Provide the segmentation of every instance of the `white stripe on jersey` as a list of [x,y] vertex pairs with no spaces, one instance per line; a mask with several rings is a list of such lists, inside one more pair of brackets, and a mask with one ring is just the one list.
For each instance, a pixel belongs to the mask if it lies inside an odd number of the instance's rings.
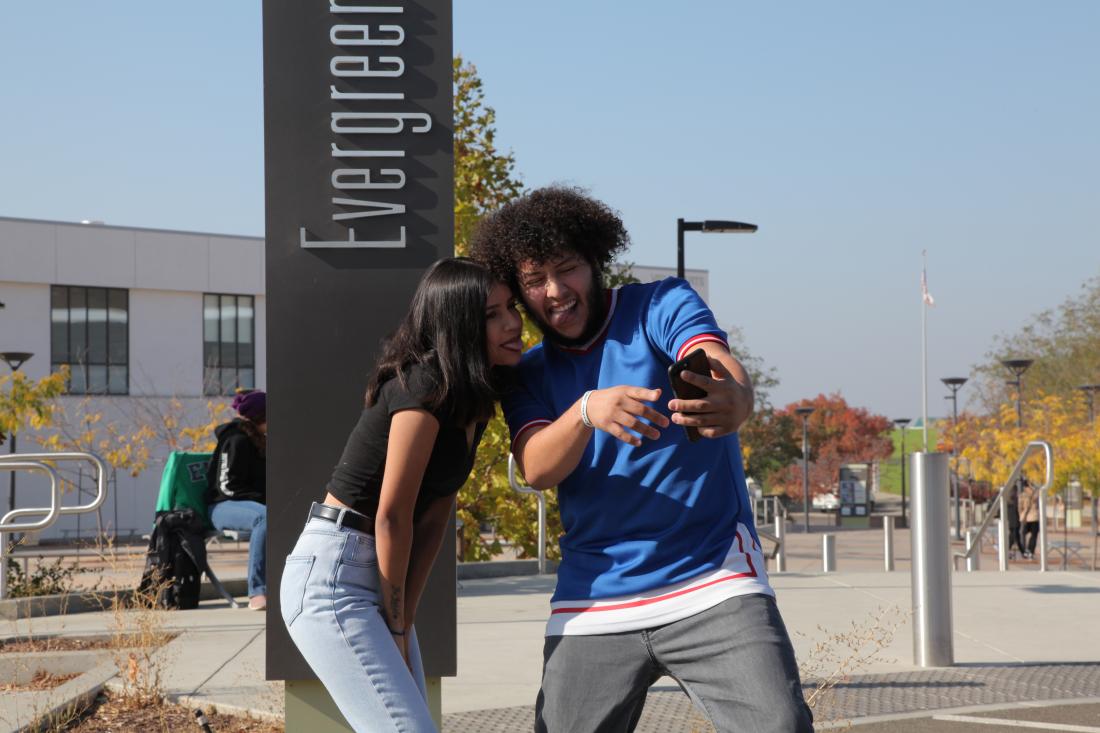
[[650,628],[684,619],[713,607],[732,597],[750,594],[774,595],[767,578],[765,559],[745,524],[739,523],[733,541],[721,567],[684,582],[652,590],[640,595],[580,601],[561,600],[551,603],[551,614],[546,627],[546,636],[610,634]]

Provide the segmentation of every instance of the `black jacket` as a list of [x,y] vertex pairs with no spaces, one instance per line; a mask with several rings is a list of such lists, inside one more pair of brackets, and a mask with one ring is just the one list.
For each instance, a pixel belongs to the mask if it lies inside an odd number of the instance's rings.
[[207,476],[206,504],[212,505],[225,500],[247,500],[266,505],[266,460],[241,426],[241,419],[236,419],[215,429],[217,446],[213,454]]

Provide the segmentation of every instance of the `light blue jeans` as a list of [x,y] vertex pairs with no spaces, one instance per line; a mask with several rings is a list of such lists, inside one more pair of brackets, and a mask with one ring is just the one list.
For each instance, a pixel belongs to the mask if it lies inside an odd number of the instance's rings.
[[380,607],[380,588],[374,537],[322,519],[310,519],[286,562],[280,586],[280,607],[291,638],[355,732],[436,732],[427,704],[424,674],[415,632],[410,628],[408,643],[411,672],[392,639]]
[[210,512],[211,522],[218,530],[231,529],[251,531],[249,543],[248,596],[266,595],[266,506],[255,501],[237,500],[226,500],[213,505]]

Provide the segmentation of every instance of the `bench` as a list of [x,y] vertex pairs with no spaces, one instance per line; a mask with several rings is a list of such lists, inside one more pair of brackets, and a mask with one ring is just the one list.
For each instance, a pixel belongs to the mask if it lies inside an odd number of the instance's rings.
[[1074,541],[1069,541],[1056,540],[1048,542],[1048,551],[1051,553],[1058,553],[1062,555],[1068,566],[1070,557],[1075,557],[1082,565],[1086,565],[1085,558],[1080,554],[1083,548],[1082,543]]

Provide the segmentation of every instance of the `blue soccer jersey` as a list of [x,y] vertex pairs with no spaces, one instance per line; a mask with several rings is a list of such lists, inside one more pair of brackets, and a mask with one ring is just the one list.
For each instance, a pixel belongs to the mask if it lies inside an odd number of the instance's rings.
[[[733,596],[748,593],[771,593],[755,528],[737,435],[689,442],[682,427],[670,424],[657,440],[644,439],[640,447],[631,446],[602,431],[595,430],[576,469],[556,489],[565,534],[560,540],[562,558],[547,631],[548,635],[610,633],[650,627],[688,617]],[[605,326],[589,345],[567,349],[545,342],[526,353],[519,367],[520,386],[504,400],[504,411],[514,442],[525,430],[552,422],[569,409],[587,390],[629,385],[663,390],[655,408],[668,415],[667,402],[674,398],[667,373],[669,365],[706,341],[727,342],[708,307],[684,280],[670,278],[657,283],[628,285],[612,291]]]

